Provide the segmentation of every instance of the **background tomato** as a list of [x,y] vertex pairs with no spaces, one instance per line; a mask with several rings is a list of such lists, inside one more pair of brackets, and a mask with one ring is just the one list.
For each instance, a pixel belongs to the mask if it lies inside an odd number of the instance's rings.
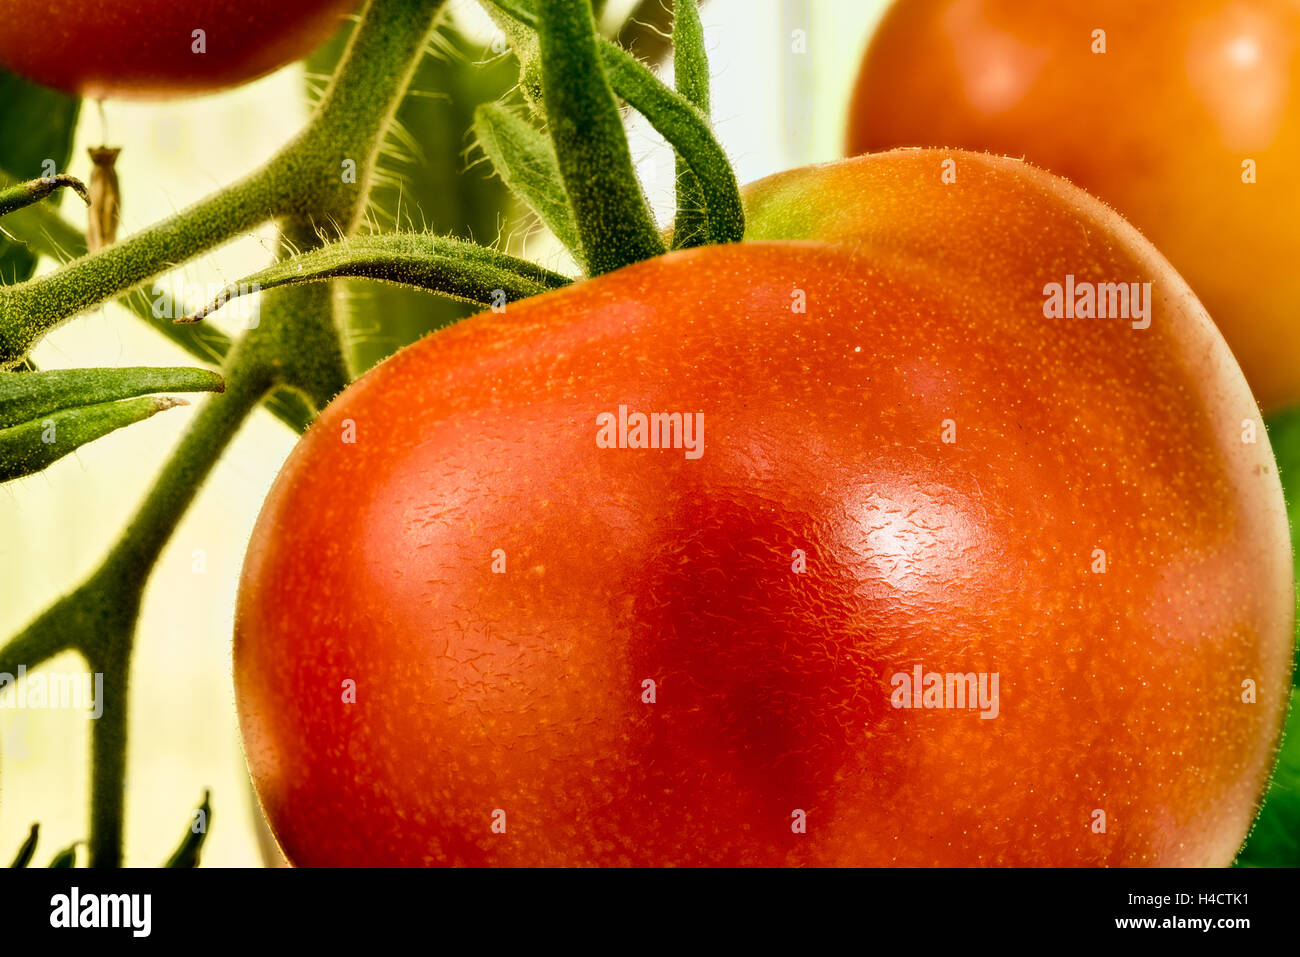
[[[1300,180],[1292,173],[1300,161],[1300,6],[1287,0],[1072,0],[901,0],[891,7],[868,49],[851,109],[848,142],[852,153],[901,146],[953,146],[1021,156],[1068,178],[1111,204],[1149,237],[1188,281],[1225,335],[1260,402],[1269,409],[1300,400],[1300,233],[1294,211],[1300,208]],[[1094,52],[1097,30],[1104,31],[1105,53]],[[1242,182],[1250,161],[1257,183]]]
[[[905,150],[781,175],[749,190],[753,237],[830,235],[847,242],[756,242],[675,253],[460,323],[396,354],[336,399],[291,455],[264,507],[249,547],[237,607],[234,664],[241,728],[258,793],[283,848],[296,864],[1228,864],[1242,841],[1268,776],[1289,686],[1293,601],[1287,528],[1276,470],[1253,400],[1223,341],[1181,279],[1134,229],[1076,188],[1013,160]],[[1080,279],[1152,282],[1155,318],[1146,330],[1119,319],[1045,320],[1042,288],[1068,271]],[[891,677],[920,665],[927,671],[999,674],[999,715],[891,707]],[[705,452],[597,448],[597,415],[623,407],[644,412],[703,412]],[[943,161],[955,161],[956,183],[941,182]],[[1242,703],[1245,680],[1257,683],[1257,702]]]
[[[37,82],[89,97],[152,98],[207,92],[249,81],[306,55],[340,25],[343,16],[358,5],[358,0],[192,0],[183,3],[159,0],[0,0],[0,64]],[[196,30],[202,30],[205,52],[194,52]]]

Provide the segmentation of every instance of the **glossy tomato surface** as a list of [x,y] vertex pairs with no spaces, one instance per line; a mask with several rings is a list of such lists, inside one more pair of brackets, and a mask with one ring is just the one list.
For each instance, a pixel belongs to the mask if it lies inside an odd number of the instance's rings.
[[881,23],[863,63],[851,111],[848,144],[852,153],[903,146],[964,147],[1021,157],[1068,178],[1114,206],[1165,254],[1193,288],[1221,329],[1266,411],[1300,401],[1300,230],[1295,213],[1300,202],[1300,54],[1300,3],[1279,0],[897,0]]
[[[0,0],[0,64],[36,82],[88,97],[159,98],[208,92],[249,81],[305,56],[340,26],[345,15],[360,4],[357,0],[71,0]],[[201,39],[202,53],[195,49]]]
[[[1270,771],[1290,681],[1293,605],[1289,542],[1279,480],[1255,404],[1225,344],[1184,282],[1138,233],[1079,189],[1016,161],[971,154],[903,151],[786,173],[750,189],[751,242],[671,254],[465,321],[401,351],[341,394],[293,451],[266,502],[249,547],[237,605],[234,665],[241,729],[257,792],[284,851],[298,865],[1016,865],[1228,864],[1245,836]],[[1044,286],[1069,274],[1082,281],[1151,282],[1152,320],[1044,318]],[[702,455],[682,448],[600,447],[601,423],[632,412],[702,414]],[[978,708],[946,696],[905,708],[896,691],[919,665],[923,675],[972,674],[988,693]]]

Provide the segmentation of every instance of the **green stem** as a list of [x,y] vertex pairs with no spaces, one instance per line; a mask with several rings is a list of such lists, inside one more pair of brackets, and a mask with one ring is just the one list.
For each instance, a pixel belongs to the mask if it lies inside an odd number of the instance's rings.
[[[116,302],[168,339],[197,359],[207,364],[221,364],[233,346],[230,337],[209,324],[179,324],[174,321],[177,316],[189,314],[186,306],[178,305],[171,310],[173,315],[155,315],[152,302],[143,290],[137,289],[118,298]],[[61,217],[55,210],[41,204],[20,210],[6,219],[4,229],[38,253],[57,260],[84,255],[87,251],[84,234]],[[299,395],[287,389],[278,389],[265,400],[266,409],[299,434],[304,432],[315,416],[315,409]],[[0,169],[0,183],[9,177]]]
[[[710,115],[710,76],[703,31],[696,0],[677,0],[673,28],[674,76],[676,92],[706,117]],[[679,152],[676,157],[676,214],[673,227],[673,249],[687,248],[708,243],[707,219],[705,212],[707,201],[699,180],[688,162]]]
[[[57,210],[47,205],[36,205],[7,217],[3,225],[4,230],[39,254],[57,261],[66,261],[86,255],[87,249],[84,232],[64,219]],[[230,349],[230,338],[217,329],[206,327],[185,328],[173,326],[174,315],[154,316],[150,297],[142,288],[117,298],[118,304],[131,311],[160,333],[200,360],[209,363],[219,363]],[[0,169],[0,183],[9,177]],[[184,308],[172,309],[183,315]]]
[[90,673],[103,676],[101,695],[102,714],[94,721],[91,736],[91,769],[89,867],[117,868],[122,866],[123,826],[125,814],[125,780],[126,776],[130,653],[128,648],[120,653],[87,657]]
[[236,235],[251,230],[282,210],[283,195],[291,188],[278,179],[282,168],[274,163],[237,184],[194,205],[179,214],[92,254],[73,261],[52,273],[0,290],[0,368],[12,367],[43,336],[68,319],[222,243]]
[[610,80],[619,96],[640,113],[674,148],[685,165],[697,178],[701,188],[708,244],[740,242],[744,233],[744,213],[737,179],[725,152],[714,137],[707,117],[683,97],[666,87],[648,68],[612,43],[602,46],[602,58]]
[[226,446],[274,382],[259,356],[237,348],[227,372],[227,392],[206,401],[116,546],[82,592],[90,591],[101,607],[118,611],[103,618],[101,627],[77,639],[92,671],[104,674],[103,713],[94,723],[92,742],[92,783],[89,845],[91,866],[120,867],[124,810],[129,677],[135,620],[141,593],[155,561]]
[[[711,131],[708,117],[682,96],[665,86],[645,65],[613,43],[600,42],[599,53],[609,88],[645,117],[668,142],[699,181],[707,243],[741,242],[744,232],[744,215],[738,183],[728,158]],[[534,31],[541,31],[543,20],[516,0],[491,0],[493,8],[503,14],[507,24],[512,21]],[[521,66],[521,85],[537,66],[529,60],[534,55],[526,39],[513,40]],[[586,62],[566,62],[561,69],[572,72],[587,69]],[[557,139],[556,152],[564,173],[565,155]],[[583,218],[576,196],[569,193],[580,222]],[[546,112],[551,121],[554,139],[554,114],[548,104]],[[542,72],[544,78],[547,68],[543,52]],[[704,57],[701,35],[699,57]],[[569,174],[565,171],[565,185],[569,187]],[[613,134],[607,129],[602,135],[609,137]],[[549,0],[562,3],[574,0]],[[707,62],[702,68],[707,77]]]
[[29,671],[53,657],[75,646],[76,637],[76,623],[70,609],[64,607],[65,599],[45,611],[17,635],[0,648],[0,672],[16,676],[19,666],[23,666]]
[[[283,151],[283,164],[290,180],[297,186],[289,195],[293,202],[288,210],[316,227],[351,234],[363,214],[379,151],[417,68],[444,0],[372,0],[348,47],[309,127]],[[355,165],[355,183],[343,174]]]
[[41,178],[17,185],[0,189],[0,217],[31,205],[46,197],[58,189],[66,187],[71,188],[89,204],[89,196],[86,186],[78,179],[68,174],[59,174],[49,177]]
[[543,100],[557,160],[578,229],[582,256],[592,275],[599,275],[638,261],[654,257],[666,251],[635,174],[618,105],[601,64],[600,44],[588,0],[539,0],[537,17]]

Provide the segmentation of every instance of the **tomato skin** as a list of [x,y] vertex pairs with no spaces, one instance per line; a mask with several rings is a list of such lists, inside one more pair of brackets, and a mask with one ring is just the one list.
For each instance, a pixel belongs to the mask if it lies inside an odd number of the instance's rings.
[[[75,94],[96,98],[157,99],[210,92],[247,82],[305,56],[340,26],[345,15],[358,6],[358,0],[209,0],[73,0],[0,0],[0,64],[32,80]],[[205,30],[205,53],[194,53],[194,30]]]
[[[1244,444],[1241,425],[1258,411],[1223,341],[1179,276],[1130,226],[1079,190],[1016,161],[970,154],[903,151],[783,174],[748,190],[752,236],[824,228],[840,242],[768,241],[679,252],[462,322],[399,352],[341,394],[293,451],[269,495],[250,542],[236,610],[234,664],[241,731],[258,795],[285,853],[298,865],[1227,865],[1244,837],[1269,774],[1289,690],[1294,598],[1285,510],[1266,435]],[[1153,282],[1157,304],[1150,329],[1111,320],[1044,320],[1042,286],[1068,267],[1076,276]],[[618,410],[704,412],[704,452],[596,448],[596,415]],[[1000,713],[892,708],[892,674],[931,671],[999,673]],[[957,159],[957,184],[940,183],[942,159]],[[1257,704],[1240,702],[1243,679],[1257,682]],[[791,831],[795,810],[807,812],[807,833]],[[1096,548],[1107,551],[1107,572],[1093,573]],[[1094,810],[1106,811],[1106,833],[1093,833]],[[792,571],[795,548],[807,553],[806,572]]]
[[[1283,0],[1059,0],[899,0],[887,11],[863,62],[850,112],[848,147],[851,154],[903,146],[959,147],[1021,157],[1067,178],[1115,207],[1169,257],[1217,322],[1265,410],[1300,402],[1300,319],[1295,308],[1300,299],[1300,234],[1293,211],[1300,207],[1300,182],[1290,173],[1300,161],[1300,6]],[[1255,160],[1257,183],[1243,183],[1243,161]],[[1096,29],[1106,30],[1106,53],[1092,53]]]

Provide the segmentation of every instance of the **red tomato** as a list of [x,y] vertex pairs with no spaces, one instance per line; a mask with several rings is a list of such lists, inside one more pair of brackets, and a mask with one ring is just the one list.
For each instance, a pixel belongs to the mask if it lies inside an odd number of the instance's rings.
[[88,97],[156,98],[208,92],[249,81],[305,56],[334,31],[359,0],[122,0],[0,0],[0,65],[37,82]]
[[[1245,836],[1271,768],[1290,681],[1293,599],[1288,531],[1278,477],[1255,404],[1224,342],[1182,280],[1135,230],[1079,189],[1016,161],[963,153],[902,151],[781,175],[748,191],[752,235],[800,237],[678,252],[467,320],[401,351],[341,394],[291,454],[259,517],[242,574],[233,647],[237,698],[247,757],[262,804],[285,852],[296,865],[1228,864]],[[1152,319],[1044,318],[1044,285],[1074,281],[1151,283]],[[682,413],[683,430],[657,428],[660,448],[601,447],[624,430],[637,446],[634,413]],[[946,676],[969,674],[984,698],[961,702]]]
[[1290,0],[1075,0],[899,0],[888,12],[865,57],[851,110],[848,143],[851,153],[901,146],[949,146],[1020,156],[1068,178],[1111,204],[1151,239],[1188,281],[1223,332],[1263,407],[1271,410],[1300,400],[1300,231],[1295,214],[1300,207],[1300,84],[1300,5]]

